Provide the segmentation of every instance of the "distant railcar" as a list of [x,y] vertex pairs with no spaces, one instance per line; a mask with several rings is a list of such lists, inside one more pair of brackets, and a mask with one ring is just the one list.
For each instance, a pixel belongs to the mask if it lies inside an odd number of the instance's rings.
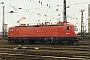
[[75,26],[71,24],[65,23],[61,22],[63,23],[59,23],[55,25],[39,25],[25,26],[18,26],[10,27],[8,31],[8,42],[13,43],[20,43],[35,44],[45,44],[43,43],[48,44],[77,44],[78,42],[78,36],[76,32],[78,31],[76,26]]
[[2,39],[2,35],[0,35],[0,39]]

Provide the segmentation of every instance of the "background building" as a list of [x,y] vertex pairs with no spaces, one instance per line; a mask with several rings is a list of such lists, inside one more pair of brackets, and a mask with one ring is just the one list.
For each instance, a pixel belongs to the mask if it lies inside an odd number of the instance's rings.
[[88,4],[88,32],[90,35],[90,4]]

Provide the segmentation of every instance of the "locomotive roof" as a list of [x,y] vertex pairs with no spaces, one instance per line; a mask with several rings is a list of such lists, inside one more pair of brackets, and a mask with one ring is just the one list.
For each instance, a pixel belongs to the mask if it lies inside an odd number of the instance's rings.
[[65,24],[56,24],[54,25],[37,25],[25,26],[14,26],[17,27],[40,27],[51,26],[63,26]]

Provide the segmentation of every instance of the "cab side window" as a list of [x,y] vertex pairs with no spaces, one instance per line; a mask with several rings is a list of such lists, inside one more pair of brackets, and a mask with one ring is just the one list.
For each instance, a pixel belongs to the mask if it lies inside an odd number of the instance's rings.
[[68,26],[67,25],[66,30],[70,30],[70,27]]
[[10,32],[13,32],[13,28],[10,28]]

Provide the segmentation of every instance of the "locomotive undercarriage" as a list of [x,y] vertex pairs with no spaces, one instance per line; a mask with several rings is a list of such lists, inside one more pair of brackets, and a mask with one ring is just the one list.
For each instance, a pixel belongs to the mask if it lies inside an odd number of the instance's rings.
[[59,38],[61,37],[52,37],[48,38],[9,38],[8,41],[9,43],[22,44],[62,44],[66,45],[64,44],[73,45],[74,44],[75,46],[78,42],[78,38],[72,37],[66,38],[68,37]]

